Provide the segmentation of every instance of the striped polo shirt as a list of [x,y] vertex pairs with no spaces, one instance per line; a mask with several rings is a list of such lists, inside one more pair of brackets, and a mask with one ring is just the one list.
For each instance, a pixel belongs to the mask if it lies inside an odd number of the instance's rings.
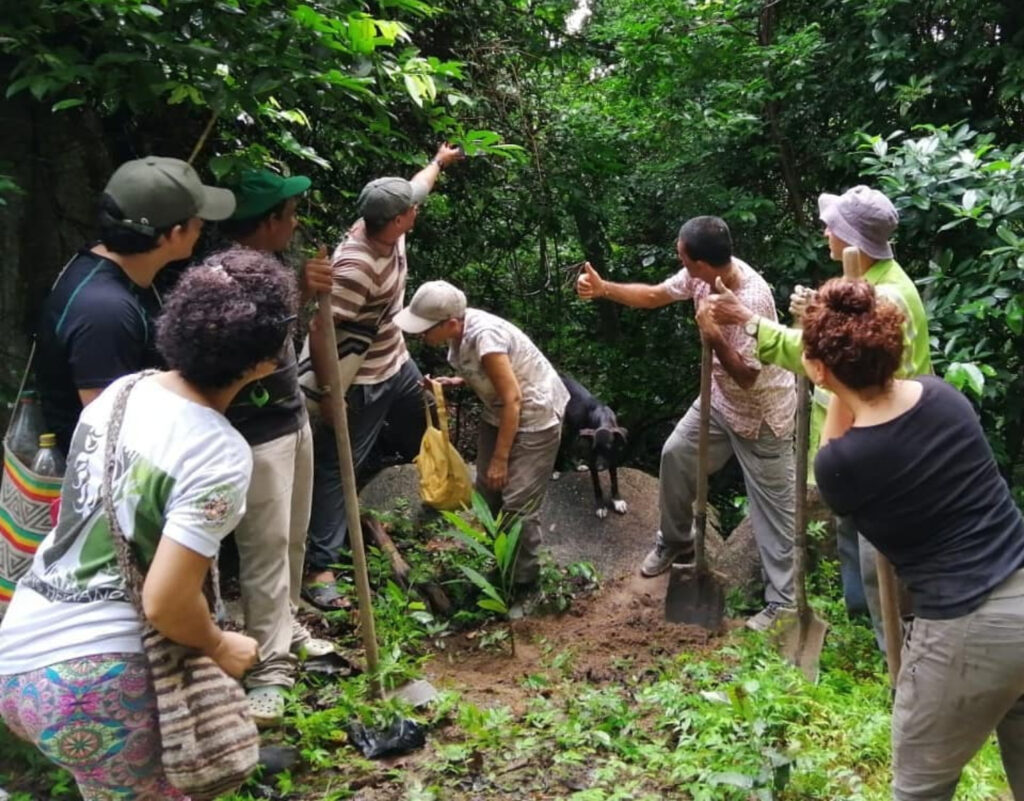
[[364,223],[362,219],[355,223],[335,250],[332,257],[333,285],[331,294],[334,318],[337,324],[354,324],[378,329],[376,335],[354,380],[355,384],[377,384],[396,374],[409,357],[401,330],[394,324],[393,317],[403,308],[407,269],[404,234],[386,254],[367,237]]

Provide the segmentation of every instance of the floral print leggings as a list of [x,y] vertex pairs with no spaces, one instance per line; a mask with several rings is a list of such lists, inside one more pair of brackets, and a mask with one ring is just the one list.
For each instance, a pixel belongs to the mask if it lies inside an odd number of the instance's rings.
[[189,801],[166,781],[162,768],[155,698],[144,654],[108,654],[70,660],[25,673],[0,677],[0,717],[14,734],[36,745],[48,759],[73,774],[84,801]]

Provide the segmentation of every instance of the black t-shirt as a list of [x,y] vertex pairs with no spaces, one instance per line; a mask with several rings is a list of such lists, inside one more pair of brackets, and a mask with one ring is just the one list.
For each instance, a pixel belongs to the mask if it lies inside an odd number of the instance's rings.
[[923,392],[916,405],[890,422],[852,429],[820,450],[814,463],[818,486],[829,506],[839,515],[850,515],[861,533],[889,559],[912,595],[915,614],[925,619],[949,619],[966,615],[982,604],[988,593],[1024,564],[1024,522],[997,467],[974,410],[960,392],[939,378],[919,377]]
[[44,302],[39,323],[34,368],[47,429],[56,434],[59,447],[66,453],[82,408],[78,389],[102,389],[121,376],[160,364],[154,345],[155,334],[152,322],[159,310],[159,300],[153,290],[135,285],[118,265],[84,249],[74,258]]
[[[227,409],[226,416],[249,444],[255,446],[298,431],[306,422],[307,414],[304,399],[299,388],[297,366],[294,344],[289,340],[282,356],[279,368],[269,376],[244,386]],[[258,401],[265,397],[265,402],[258,406]]]
[[[294,343],[289,340],[280,358],[278,369],[269,376],[247,385],[240,390],[226,412],[226,416],[252,447],[298,431],[306,423],[307,415],[304,398],[298,385],[298,369]],[[242,248],[243,246],[235,244],[232,248]]]

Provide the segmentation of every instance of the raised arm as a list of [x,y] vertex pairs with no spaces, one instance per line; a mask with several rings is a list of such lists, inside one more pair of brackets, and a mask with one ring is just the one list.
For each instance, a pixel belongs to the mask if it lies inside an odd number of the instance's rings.
[[438,149],[434,157],[427,166],[414,175],[411,180],[426,187],[427,192],[431,191],[441,171],[449,165],[465,158],[463,149],[444,143]]
[[664,285],[655,285],[635,283],[625,284],[603,280],[590,263],[586,261],[584,268],[577,281],[576,288],[579,297],[586,300],[605,299],[624,305],[636,308],[651,309],[659,308],[678,300]]

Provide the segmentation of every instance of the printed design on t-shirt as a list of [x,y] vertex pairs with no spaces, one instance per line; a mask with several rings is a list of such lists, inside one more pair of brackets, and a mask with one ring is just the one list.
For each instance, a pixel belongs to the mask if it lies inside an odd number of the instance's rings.
[[228,484],[222,484],[212,488],[198,498],[195,505],[200,514],[200,521],[213,532],[218,532],[223,529],[226,522],[240,506],[241,498],[238,489]]
[[[99,474],[104,456],[98,447],[106,441],[83,421],[78,427],[72,447],[72,459],[76,472],[74,481],[66,482],[62,507],[52,545],[39,554],[42,570],[32,570],[24,579],[26,584],[51,601],[81,603],[103,600],[127,600],[117,563],[112,534],[99,497]],[[166,516],[166,511],[176,479],[132,450],[122,450],[114,469],[114,503],[120,523],[142,564],[147,566],[154,556]]]

